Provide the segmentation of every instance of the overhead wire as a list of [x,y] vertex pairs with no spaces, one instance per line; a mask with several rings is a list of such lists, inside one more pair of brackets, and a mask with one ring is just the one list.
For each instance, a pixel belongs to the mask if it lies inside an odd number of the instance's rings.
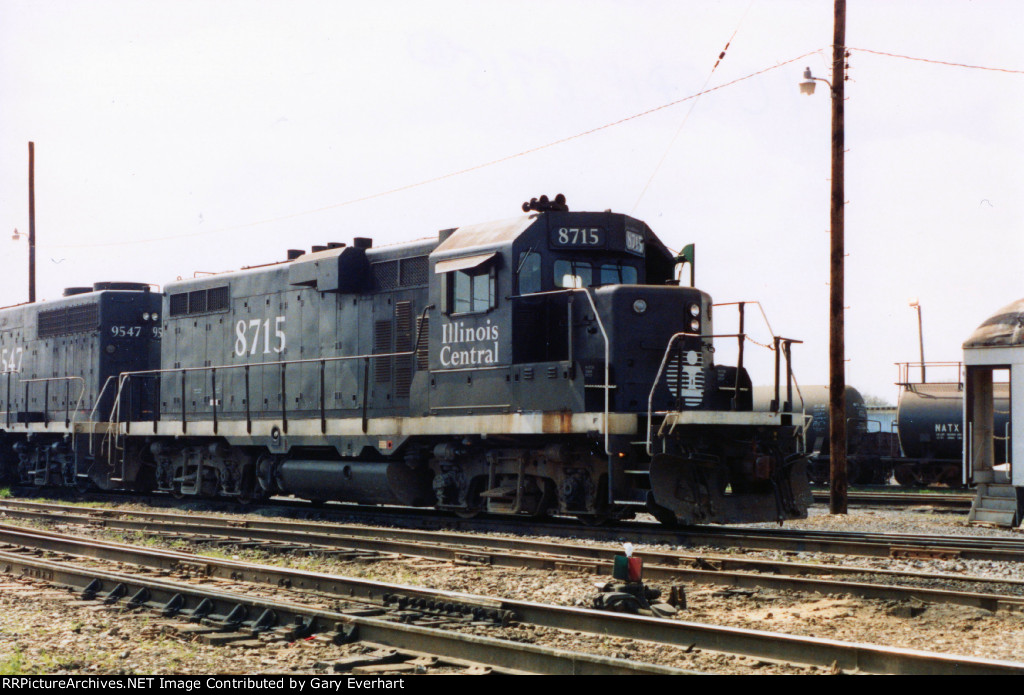
[[[316,208],[260,220],[212,229],[147,238],[104,242],[69,244],[40,244],[39,248],[87,248],[134,245],[225,233],[302,217],[367,201],[424,186],[486,168],[557,146],[673,107],[685,102],[698,100],[703,96],[732,86],[821,52],[817,49],[727,82],[710,88],[705,87],[726,53],[739,28],[739,24],[713,66],[704,86],[699,92],[557,140],[473,166],[379,192]],[[1000,72],[1012,74],[1024,74],[1024,70],[975,65],[915,57],[869,49],[848,47],[849,50],[889,57],[955,67]],[[637,200],[637,205],[646,191],[672,146],[671,142],[668,149]],[[691,107],[672,140],[674,142],[693,109]]]
[[70,244],[46,244],[50,248],[84,248],[118,246],[164,241],[222,233],[293,219],[378,198],[430,184],[486,168],[563,144],[661,111],[729,87],[801,60],[822,50],[818,49],[775,64],[744,76],[661,105],[554,141],[477,165],[376,193],[317,208],[266,219],[214,229],[156,237],[105,242]]
[[[699,101],[699,97],[693,101],[668,144],[663,154],[646,182],[633,206],[631,212],[635,212],[641,201],[666,160],[682,130]],[[711,69],[701,89],[701,94],[706,89],[719,65],[725,57],[730,46],[740,29],[755,0],[751,0],[735,29],[723,48]]]
[[982,66],[951,62],[915,57],[892,53],[861,48],[847,47],[847,50],[860,52],[889,57],[948,66],[1007,73],[1014,74],[1024,74],[1024,70],[1018,70],[1005,68]]

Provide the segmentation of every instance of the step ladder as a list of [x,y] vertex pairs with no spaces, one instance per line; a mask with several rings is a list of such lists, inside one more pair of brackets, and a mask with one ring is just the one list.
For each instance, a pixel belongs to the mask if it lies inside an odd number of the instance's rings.
[[968,523],[985,523],[1005,527],[1014,527],[1022,521],[1018,512],[1017,488],[1012,485],[1004,483],[977,483],[977,493],[968,516]]

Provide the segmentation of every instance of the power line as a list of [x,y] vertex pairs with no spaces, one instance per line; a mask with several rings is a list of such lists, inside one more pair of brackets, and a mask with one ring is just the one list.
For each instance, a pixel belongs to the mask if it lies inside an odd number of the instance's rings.
[[848,50],[855,51],[883,56],[928,63],[957,67],[1015,74],[1024,74],[1024,70],[1017,70],[1004,68],[980,66],[915,57],[885,52],[859,48],[848,47]]
[[[647,191],[663,165],[690,116],[696,107],[699,99],[694,99],[691,105],[666,148],[661,158],[655,167],[641,191],[632,209],[632,213],[638,208]],[[702,86],[702,90],[706,89],[715,71],[725,57],[730,46],[755,1],[751,1],[732,34],[719,55]]]
[[[427,185],[506,162],[566,143],[661,111],[753,78],[818,53],[822,50],[817,49],[739,78],[653,108],[532,148],[470,167],[372,194],[317,208],[266,219],[208,230],[141,239],[80,244],[46,244],[45,248],[86,248],[133,245],[224,233],[297,218],[386,196]],[[1024,70],[981,66],[922,58],[868,49],[848,47],[848,50],[895,58],[948,66],[1024,75]],[[714,67],[722,60],[721,54]]]
[[48,244],[47,248],[86,248],[133,245],[223,233],[283,221],[363,202],[423,186],[486,168],[563,144],[638,119],[737,84],[772,71],[817,53],[821,49],[798,56],[736,79],[656,107],[535,147],[480,164],[417,182],[318,208],[251,222],[209,230],[142,239],[76,244]]

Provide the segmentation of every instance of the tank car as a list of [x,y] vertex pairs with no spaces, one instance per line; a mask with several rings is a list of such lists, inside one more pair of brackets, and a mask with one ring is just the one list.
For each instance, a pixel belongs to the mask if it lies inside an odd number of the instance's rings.
[[[894,433],[882,431],[878,422],[871,419],[863,397],[857,389],[847,386],[845,396],[845,410],[847,422],[847,479],[850,484],[887,484],[892,474],[892,457],[897,454],[896,437]],[[802,399],[803,412],[807,419],[806,442],[808,457],[807,471],[810,482],[817,485],[827,485],[830,480],[829,423],[829,387],[825,385],[800,386],[799,394]],[[771,398],[771,387],[755,387],[755,407],[767,408]],[[794,407],[798,411],[802,401],[798,397]]]
[[[898,431],[903,457],[896,462],[894,475],[898,483],[907,487],[941,484],[957,487],[962,486],[964,390],[961,382],[945,383],[905,383],[901,392],[898,407]],[[997,433],[1005,433],[1009,420],[1009,386],[1005,383],[994,383],[994,422]],[[1005,438],[996,437],[995,442],[996,456],[1003,457],[1005,449]]]
[[804,516],[810,500],[800,445],[801,423],[782,408],[753,411],[749,376],[742,365],[715,364],[711,297],[697,288],[679,286],[674,276],[677,259],[643,221],[618,213],[570,212],[561,199],[525,203],[523,217],[444,230],[432,239],[376,249],[367,237],[289,254],[287,261],[168,284],[163,296],[159,366],[123,368],[108,422],[88,425],[102,435],[82,457],[111,472],[111,481],[146,481],[175,496],[225,496],[247,501],[284,493],[316,501],[432,506],[466,516],[482,512],[527,515],[561,513],[593,522],[649,511],[666,523],[771,521]]
[[0,475],[8,482],[39,485],[94,485],[110,488],[149,484],[144,481],[122,477],[102,464],[103,458],[88,455],[89,442],[98,443],[110,419],[151,419],[156,411],[155,394],[143,388],[117,396],[119,374],[160,367],[160,351],[162,296],[143,283],[105,282],[82,288],[71,288],[58,300],[0,309]]

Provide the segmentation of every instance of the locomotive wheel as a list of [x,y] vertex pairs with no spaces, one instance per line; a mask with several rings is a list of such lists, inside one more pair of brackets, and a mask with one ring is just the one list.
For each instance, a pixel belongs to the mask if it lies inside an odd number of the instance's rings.
[[460,509],[456,510],[452,510],[455,515],[461,519],[472,519],[478,516],[482,513],[483,509]]
[[261,501],[267,498],[266,492],[258,482],[256,476],[255,469],[251,466],[247,466],[242,475],[242,480],[239,487],[240,491],[236,499],[238,503],[244,506]]
[[75,491],[79,494],[84,494],[96,489],[90,478],[86,477],[76,477],[74,487]]

